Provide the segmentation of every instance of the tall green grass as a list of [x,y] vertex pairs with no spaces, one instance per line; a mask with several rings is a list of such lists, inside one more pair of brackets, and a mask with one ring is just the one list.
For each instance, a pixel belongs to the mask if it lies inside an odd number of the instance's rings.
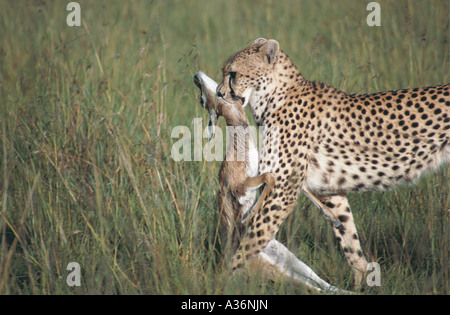
[[[259,37],[276,38],[307,79],[324,81],[350,93],[361,93],[438,84],[450,81],[449,50],[449,2],[444,0],[424,1],[379,1],[382,11],[382,27],[367,27],[366,1],[335,1],[175,1],[80,1],[82,27],[67,27],[66,1],[0,1],[0,3],[0,126],[0,294],[280,294],[305,293],[305,289],[281,280],[274,283],[259,279],[240,280],[221,268],[217,205],[217,178],[220,162],[176,162],[171,159],[172,128],[182,124],[193,130],[192,118],[207,116],[198,104],[198,92],[192,81],[192,75],[201,69],[217,80],[221,79],[221,64],[232,54]],[[370,260],[380,262],[382,271],[382,287],[366,288],[369,294],[449,294],[449,247],[450,169],[445,165],[436,173],[422,178],[415,187],[406,186],[387,192],[349,195],[362,244]],[[278,238],[324,279],[343,288],[351,289],[351,275],[328,224],[306,199],[300,198],[297,209],[280,230]],[[78,262],[82,269],[80,287],[69,287],[66,282],[68,262]]]

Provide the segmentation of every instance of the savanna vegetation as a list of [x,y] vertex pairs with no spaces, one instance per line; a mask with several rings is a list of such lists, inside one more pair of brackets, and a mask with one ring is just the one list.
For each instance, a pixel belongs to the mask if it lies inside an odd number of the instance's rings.
[[[244,281],[232,275],[220,265],[221,248],[218,234],[217,179],[220,162],[194,161],[175,162],[171,157],[171,147],[179,139],[170,137],[174,126],[186,126],[193,130],[193,118],[202,118],[206,127],[207,113],[198,105],[198,92],[191,77],[200,69],[216,80],[221,81],[221,66],[227,58],[259,37],[275,38],[307,79],[321,81],[350,93],[359,93],[442,84],[450,81],[450,33],[449,0],[380,0],[382,26],[369,27],[366,22],[368,1],[260,0],[176,0],[152,1],[80,0],[82,26],[69,27],[66,22],[68,1],[5,0],[0,2],[0,231],[0,294],[292,294],[307,293],[306,289],[282,280],[273,282],[255,278]],[[450,165],[445,165],[438,172],[421,177],[416,186],[402,186],[387,192],[349,194],[362,245],[368,259],[381,265],[381,287],[366,288],[365,294],[449,294],[449,257]],[[277,238],[328,282],[345,289],[352,289],[352,276],[328,223],[315,207],[304,197],[300,197],[296,210],[282,226]],[[81,287],[69,287],[66,282],[68,262],[77,262],[81,267]]]

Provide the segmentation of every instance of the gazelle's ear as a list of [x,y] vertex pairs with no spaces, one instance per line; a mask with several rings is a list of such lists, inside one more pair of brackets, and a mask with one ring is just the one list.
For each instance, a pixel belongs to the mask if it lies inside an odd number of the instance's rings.
[[260,51],[263,55],[263,59],[270,64],[272,64],[276,62],[279,50],[280,50],[279,45],[279,44],[276,40],[270,39],[265,42],[262,46],[260,50]]
[[255,40],[252,45],[262,45],[268,40],[264,38],[263,38],[259,38]]

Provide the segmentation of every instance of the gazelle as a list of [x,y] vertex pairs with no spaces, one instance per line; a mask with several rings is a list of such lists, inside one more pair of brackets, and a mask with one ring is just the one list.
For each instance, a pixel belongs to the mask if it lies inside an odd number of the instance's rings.
[[[226,155],[219,172],[219,205],[221,220],[221,227],[225,232],[222,236],[226,239],[227,246],[234,250],[239,242],[240,236],[245,228],[246,222],[250,222],[253,214],[258,212],[265,198],[272,190],[276,182],[271,173],[258,174],[258,150],[248,129],[249,123],[244,111],[240,100],[231,102],[216,96],[217,83],[202,72],[198,72],[194,77],[194,83],[201,89],[200,103],[210,113],[209,132],[212,137],[218,117],[223,116],[226,121],[227,127],[233,127],[233,133],[227,133],[234,138],[229,140]],[[308,287],[319,291],[324,290],[330,292],[344,292],[324,281],[309,267],[301,261],[281,243],[274,239],[258,254],[258,258],[252,261],[252,266],[259,268],[267,275],[272,278],[277,277],[284,277],[304,284]],[[327,208],[320,203],[308,190],[304,193],[326,213]],[[265,184],[267,185],[257,200],[257,189]],[[245,157],[242,161],[235,157]]]

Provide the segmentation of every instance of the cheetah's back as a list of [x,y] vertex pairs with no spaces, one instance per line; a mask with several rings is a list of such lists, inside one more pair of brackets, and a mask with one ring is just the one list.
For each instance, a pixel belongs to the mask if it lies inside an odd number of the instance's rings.
[[336,193],[348,191],[373,190],[385,190],[396,184],[403,182],[411,182],[418,178],[423,172],[434,169],[444,162],[450,160],[450,84],[432,87],[400,90],[364,95],[348,95],[344,93],[329,97],[335,101],[323,108],[322,116],[317,120],[322,129],[317,144],[312,147],[310,151],[308,172],[306,178],[306,183],[311,190],[323,193]]

